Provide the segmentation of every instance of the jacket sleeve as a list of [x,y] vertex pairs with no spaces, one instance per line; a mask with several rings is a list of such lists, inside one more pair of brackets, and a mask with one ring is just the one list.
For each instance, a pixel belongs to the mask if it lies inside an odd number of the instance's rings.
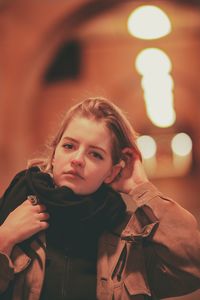
[[131,237],[133,241],[141,240],[143,244],[145,258],[146,270],[150,287],[155,296],[159,298],[163,298],[179,296],[191,292],[200,288],[200,234],[197,222],[194,216],[174,201],[166,197],[161,193],[151,183],[147,182],[137,187],[132,193],[131,198],[136,202],[137,208],[135,214],[134,220],[126,235]]
[[[12,259],[5,254],[1,252],[0,253],[0,294],[2,294],[7,288],[9,284],[13,279],[17,269],[18,272],[19,266],[16,267]],[[8,187],[1,198],[0,199],[0,224],[2,224],[7,216],[9,212],[9,210],[4,208],[7,206],[12,209],[16,208],[12,206],[12,198],[15,198],[9,195],[12,194],[13,187],[14,188],[17,184],[17,188],[21,188],[21,186],[25,184],[24,183],[20,183],[20,179],[25,175],[26,170],[24,170],[15,175]],[[13,251],[17,253],[17,256],[19,251]]]
[[[6,291],[8,287],[10,282],[14,279],[15,275],[23,271],[29,266],[31,262],[31,259],[17,244],[13,249],[10,257],[5,254],[1,252],[0,253],[0,294],[1,294]],[[39,249],[44,249],[40,246],[43,245],[43,241],[42,242],[39,237],[37,240],[32,242],[31,246],[34,250],[34,248],[38,249],[35,251],[39,252],[39,251],[43,253],[45,251]],[[43,240],[44,240],[43,234],[41,234]],[[39,246],[38,243],[39,239],[40,241]]]
[[6,255],[5,254],[0,252],[0,294],[4,292],[7,288],[10,282],[14,277],[14,268],[10,258]]

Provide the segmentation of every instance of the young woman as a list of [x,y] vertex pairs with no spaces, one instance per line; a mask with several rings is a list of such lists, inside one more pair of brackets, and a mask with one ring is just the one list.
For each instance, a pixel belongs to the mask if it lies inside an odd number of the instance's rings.
[[[197,223],[193,216],[174,201],[162,195],[148,180],[142,167],[141,156],[135,144],[136,135],[129,122],[119,108],[104,98],[87,99],[68,110],[60,129],[52,142],[49,156],[17,174],[1,199],[0,222],[0,299],[41,300],[59,299],[82,300],[122,300],[133,299],[138,300],[163,298],[182,295],[200,288],[200,234],[197,228]],[[137,206],[136,212],[128,212],[120,193],[126,193]]]

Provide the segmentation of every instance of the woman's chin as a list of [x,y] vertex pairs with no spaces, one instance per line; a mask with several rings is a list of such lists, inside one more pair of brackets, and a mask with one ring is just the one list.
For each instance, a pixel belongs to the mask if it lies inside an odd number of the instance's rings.
[[64,180],[60,180],[59,182],[55,182],[56,186],[61,187],[66,187],[72,190],[75,194],[84,196],[89,195],[95,192],[98,188],[98,187],[94,189],[94,188],[92,189],[84,187],[82,187],[80,183],[77,183],[70,180],[66,180],[66,179]]

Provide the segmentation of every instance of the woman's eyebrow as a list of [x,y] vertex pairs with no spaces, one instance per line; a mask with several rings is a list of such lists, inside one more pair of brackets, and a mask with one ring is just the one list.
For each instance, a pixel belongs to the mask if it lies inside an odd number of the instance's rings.
[[[105,153],[106,155],[107,151],[101,147],[93,145],[89,145],[90,148],[96,149],[101,151]],[[66,140],[71,141],[77,143],[79,143],[79,141],[71,137],[66,136],[62,138],[64,139],[62,140]]]
[[66,140],[78,143],[78,140],[75,139],[67,136],[65,136],[64,135],[63,140]]

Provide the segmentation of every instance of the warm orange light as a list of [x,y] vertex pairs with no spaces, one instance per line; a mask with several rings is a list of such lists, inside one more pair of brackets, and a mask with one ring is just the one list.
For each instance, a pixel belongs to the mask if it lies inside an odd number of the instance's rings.
[[146,48],[140,52],[136,58],[135,65],[136,69],[139,73],[143,75],[147,75],[151,74],[151,75],[155,74],[170,73],[172,66],[171,60],[165,52],[158,48]]
[[157,148],[155,140],[150,136],[146,135],[141,135],[137,140],[137,144],[139,149],[140,149],[142,156],[144,159],[148,159],[154,157],[156,153]]
[[172,140],[171,145],[173,152],[177,155],[182,156],[186,156],[190,154],[192,150],[192,141],[190,137],[190,136],[185,133],[180,133],[176,135],[175,135]]
[[157,39],[167,35],[171,30],[171,23],[168,17],[165,12],[158,7],[157,6],[149,5],[145,5],[139,7],[132,12],[129,17],[127,22],[128,32],[133,36],[142,39],[150,40],[151,39]]

